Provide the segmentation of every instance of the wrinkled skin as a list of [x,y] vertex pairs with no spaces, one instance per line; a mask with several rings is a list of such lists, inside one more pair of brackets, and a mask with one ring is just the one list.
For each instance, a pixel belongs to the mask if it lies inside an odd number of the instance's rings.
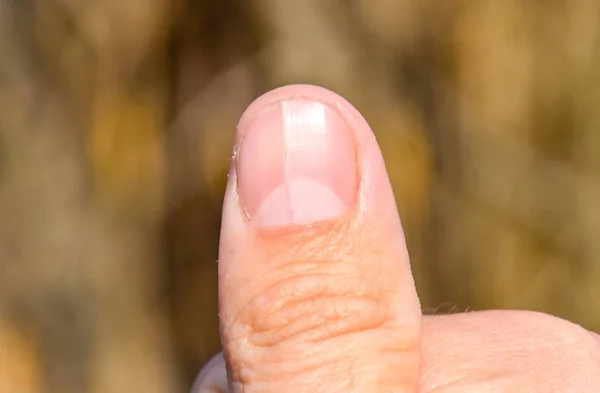
[[[192,392],[433,392],[437,393],[534,392],[600,392],[600,336],[565,320],[539,313],[522,311],[490,311],[438,316],[422,316],[400,223],[383,159],[368,124],[348,102],[328,90],[306,86],[289,86],[268,93],[249,106],[240,123],[224,206],[219,265],[220,328],[224,351],[207,364],[197,380]],[[324,132],[308,143],[289,145],[272,142],[292,126],[284,110],[268,111],[300,98],[330,106]],[[310,199],[322,190],[316,188],[294,200],[293,175],[287,174],[287,192],[263,205],[259,203],[269,192],[260,188],[277,183],[275,171],[282,167],[318,177],[340,196],[343,203],[327,202],[326,197]],[[345,154],[342,130],[350,135],[357,154]],[[356,168],[356,189],[344,187],[342,176],[352,180]],[[309,207],[314,221],[297,222]],[[287,149],[284,163],[276,161],[281,149]],[[299,127],[305,132],[316,125],[307,121]],[[298,147],[302,148],[302,161],[293,161]],[[301,107],[294,116],[310,114]],[[315,211],[314,200],[325,202]],[[277,225],[265,227],[265,218]],[[329,118],[340,115],[344,122]],[[323,154],[335,160],[322,160]],[[311,164],[320,170],[311,172]],[[329,171],[336,176],[323,177]]]
[[[599,387],[600,353],[600,339],[597,335],[567,321],[540,313],[513,311],[489,311],[443,316],[425,316],[423,330],[423,354],[419,392],[451,393],[486,392],[596,392]],[[227,392],[227,378],[222,354],[218,354],[204,369],[209,373],[198,379],[195,392],[209,392],[211,387],[216,392]]]

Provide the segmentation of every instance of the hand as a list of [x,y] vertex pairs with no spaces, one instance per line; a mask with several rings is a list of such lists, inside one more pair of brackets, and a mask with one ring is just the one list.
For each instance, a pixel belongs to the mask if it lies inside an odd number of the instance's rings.
[[490,311],[441,316],[422,316],[414,285],[403,233],[385,165],[373,133],[361,115],[344,99],[324,89],[310,86],[289,86],[266,93],[248,108],[240,122],[223,210],[219,265],[220,328],[224,356],[217,355],[200,374],[193,392],[433,392],[437,393],[480,392],[600,392],[600,339],[595,334],[569,322],[543,314],[517,311]]

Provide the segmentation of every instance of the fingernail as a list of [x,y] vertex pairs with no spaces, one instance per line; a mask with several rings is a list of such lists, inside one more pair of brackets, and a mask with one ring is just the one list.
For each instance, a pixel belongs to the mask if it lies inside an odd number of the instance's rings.
[[227,391],[227,378],[225,362],[221,353],[209,360],[196,379],[192,388],[191,393],[223,392]]
[[355,201],[357,179],[354,141],[348,126],[335,109],[323,103],[304,99],[290,99],[273,104],[252,120],[243,132],[243,138],[236,159],[236,164],[240,201],[243,208],[253,224],[259,226],[282,226],[330,220],[345,213]]

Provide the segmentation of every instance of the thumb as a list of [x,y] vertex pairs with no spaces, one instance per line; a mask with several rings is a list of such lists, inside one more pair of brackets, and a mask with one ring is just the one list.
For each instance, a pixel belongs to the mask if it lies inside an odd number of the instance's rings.
[[351,392],[413,392],[417,390],[420,354],[421,315],[399,218],[383,159],[372,132],[360,114],[344,99],[324,89],[312,86],[288,86],[270,92],[256,100],[246,111],[239,124],[234,156],[224,203],[219,262],[219,287],[221,335],[231,392],[314,392],[318,391]]

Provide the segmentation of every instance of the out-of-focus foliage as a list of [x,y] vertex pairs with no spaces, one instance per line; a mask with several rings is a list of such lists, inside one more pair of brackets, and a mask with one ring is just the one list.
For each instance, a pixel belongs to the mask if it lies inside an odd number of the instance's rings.
[[552,313],[600,330],[600,153],[600,2],[593,0],[520,1],[514,0],[317,0],[295,1],[257,0],[86,0],[0,0],[0,392],[184,392],[204,360],[219,349],[216,308],[216,266],[220,208],[234,129],[241,112],[254,98],[271,88],[290,83],[316,83],[343,94],[360,109],[375,130],[387,162],[406,232],[423,308],[435,312],[488,308],[528,308]]

